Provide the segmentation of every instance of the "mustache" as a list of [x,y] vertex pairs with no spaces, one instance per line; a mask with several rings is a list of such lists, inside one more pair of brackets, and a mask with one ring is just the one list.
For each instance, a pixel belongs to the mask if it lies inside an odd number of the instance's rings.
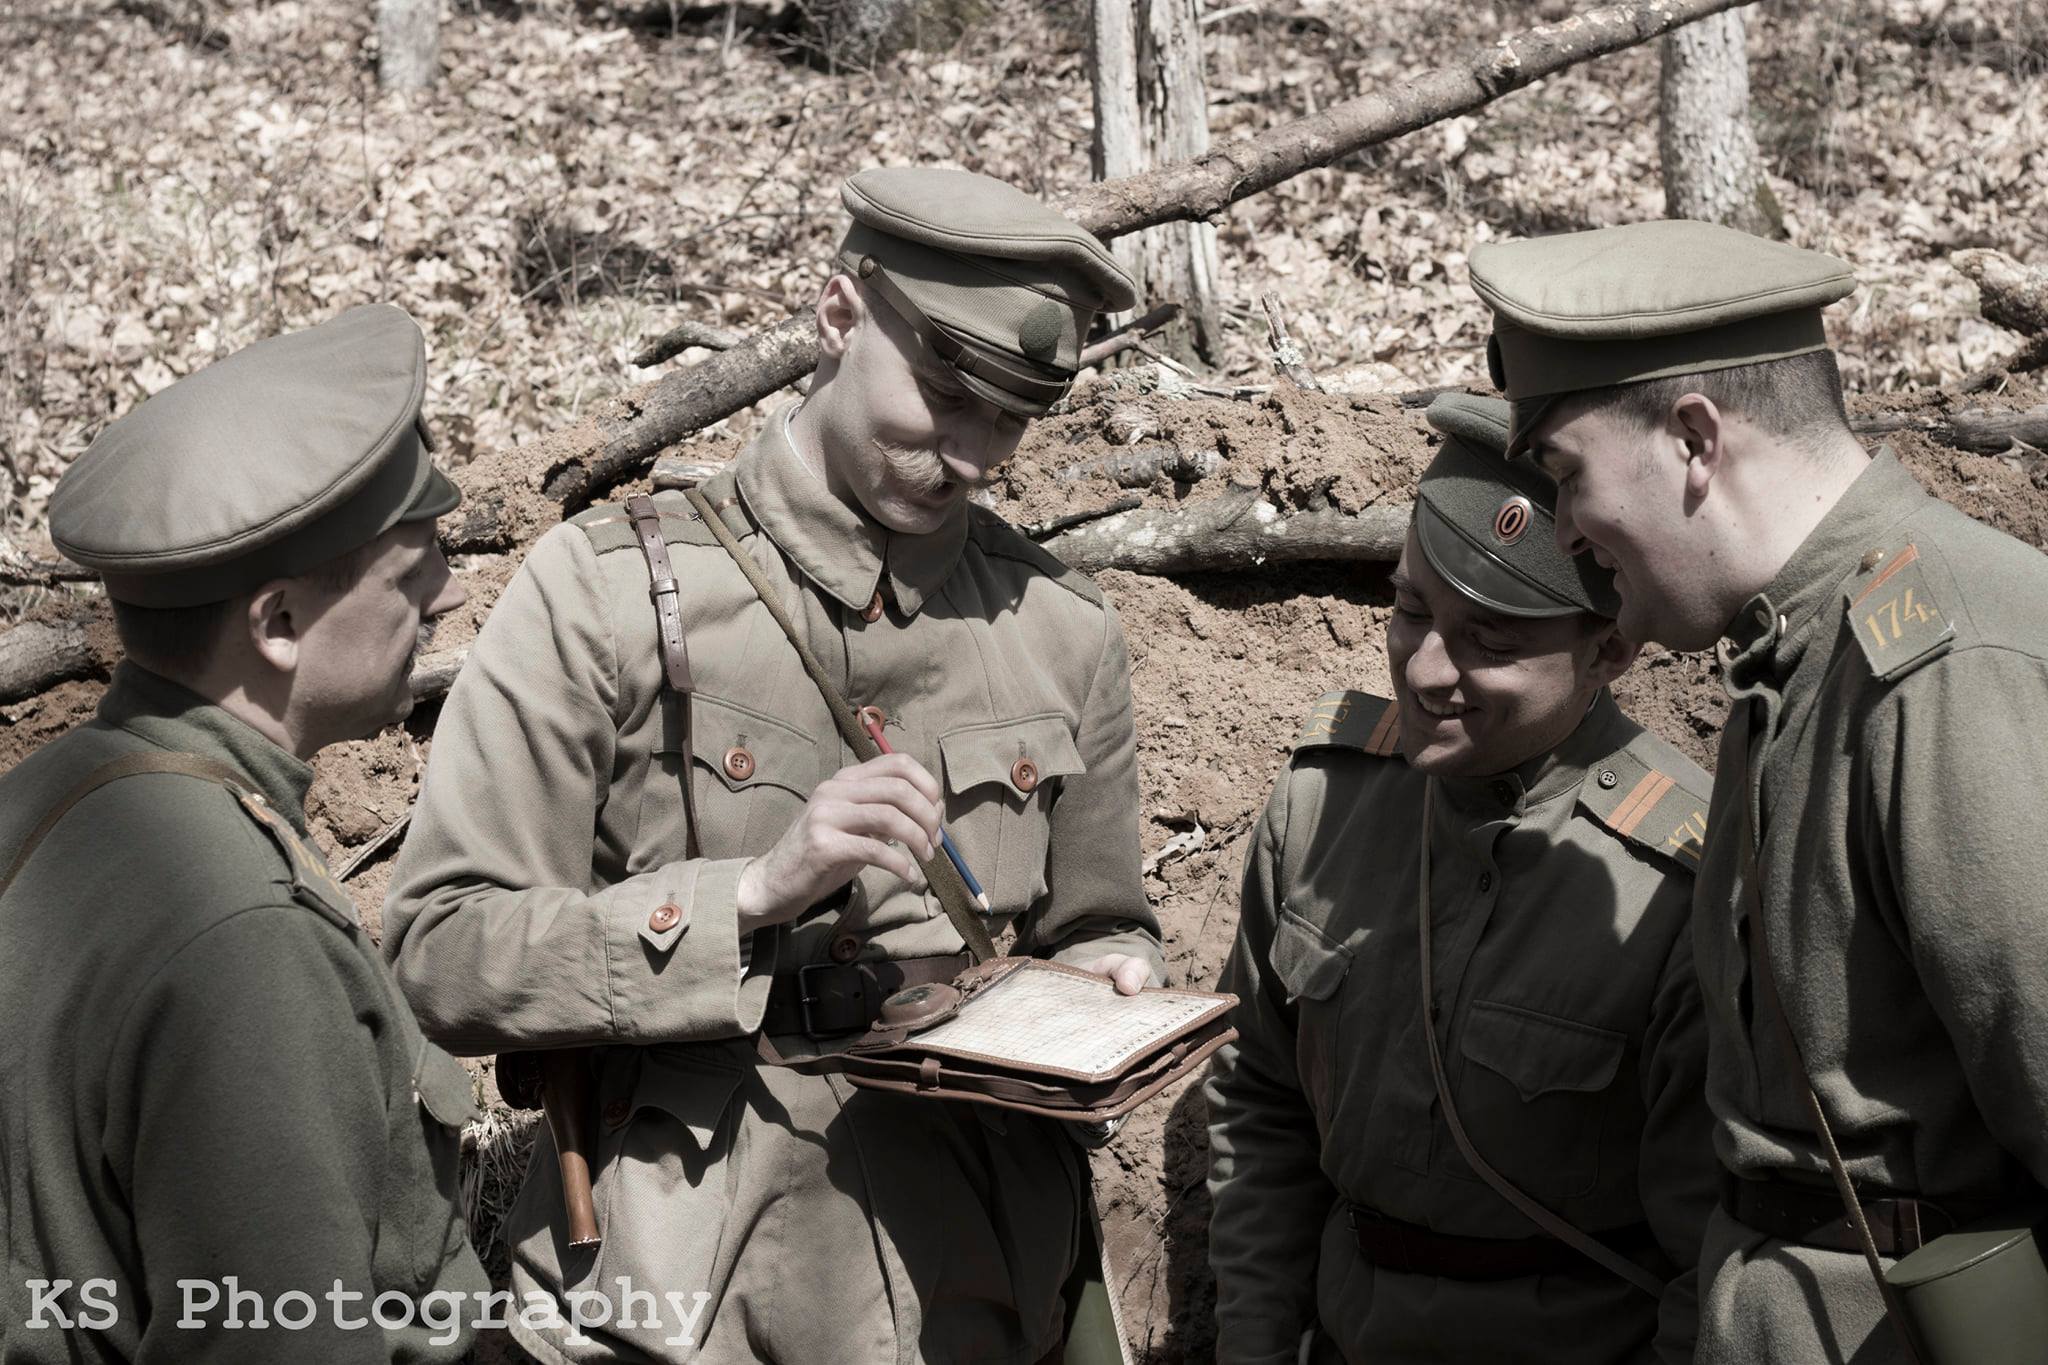
[[972,477],[963,477],[950,468],[932,451],[877,441],[877,445],[892,481],[915,496],[929,497],[951,483],[957,483],[971,492],[989,485],[991,470]]

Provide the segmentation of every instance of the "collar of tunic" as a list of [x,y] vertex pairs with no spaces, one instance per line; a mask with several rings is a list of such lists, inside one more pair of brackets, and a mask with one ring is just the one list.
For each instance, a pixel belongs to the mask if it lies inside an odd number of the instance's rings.
[[1832,622],[1838,613],[1842,583],[1858,569],[1863,553],[1888,538],[1895,527],[1928,501],[1927,494],[1887,447],[1881,447],[1847,490],[1803,542],[1765,590],[1747,601],[1727,630],[1720,651],[1725,689],[1738,699],[1790,676],[1815,635],[1815,628]]
[[99,720],[167,750],[193,753],[226,763],[246,775],[256,790],[301,833],[305,833],[304,800],[315,775],[312,768],[233,715],[180,685],[126,660],[118,665],[97,710]]
[[751,514],[786,557],[809,579],[851,611],[867,609],[886,574],[890,598],[905,615],[915,615],[956,566],[968,534],[968,509],[961,501],[937,530],[920,536],[892,532],[831,490],[823,476],[808,465],[791,442],[787,423],[797,408],[795,404],[776,415],[737,460],[737,486]]
[[1438,779],[1437,788],[1452,810],[1471,815],[1515,816],[1564,794],[1577,792],[1590,766],[1623,746],[1636,731],[1604,688],[1595,697],[1578,726],[1562,743],[1507,772],[1485,777]]

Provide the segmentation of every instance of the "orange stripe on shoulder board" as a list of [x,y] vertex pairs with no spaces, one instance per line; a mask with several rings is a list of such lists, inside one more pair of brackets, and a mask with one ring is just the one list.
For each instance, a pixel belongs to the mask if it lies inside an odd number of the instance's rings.
[[1917,544],[1908,544],[1881,572],[1876,575],[1851,604],[1852,607],[1867,598],[1898,572],[1917,560],[1918,556]]
[[1366,751],[1377,756],[1389,756],[1396,748],[1398,723],[1398,706],[1389,704],[1385,709],[1368,738],[1365,747]]
[[1654,808],[1675,783],[1671,777],[1652,771],[1643,778],[1610,817],[1610,825],[1619,835],[1630,836],[1647,813]]

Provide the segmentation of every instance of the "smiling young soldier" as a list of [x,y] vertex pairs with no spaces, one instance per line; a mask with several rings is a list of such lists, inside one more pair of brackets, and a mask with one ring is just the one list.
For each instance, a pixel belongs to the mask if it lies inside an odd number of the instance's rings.
[[[897,985],[951,978],[965,965],[962,938],[916,873],[943,822],[990,897],[988,928],[1017,927],[1017,948],[1111,975],[1129,992],[1160,976],[1158,933],[1140,882],[1135,752],[1126,647],[1115,617],[1095,587],[966,499],[1069,383],[1092,316],[1133,302],[1130,283],[1094,237],[1006,184],[958,171],[887,169],[856,174],[841,191],[853,220],[815,309],[820,364],[808,399],[774,416],[728,472],[703,488],[841,694],[882,709],[894,754],[856,764],[783,628],[683,495],[659,496],[658,548],[677,590],[661,619],[687,643],[687,707],[664,684],[664,655],[635,508],[602,507],[543,537],[489,619],[449,700],[392,897],[387,946],[430,1032],[461,1052],[595,1043],[597,1252],[568,1245],[556,1156],[545,1136],[510,1220],[514,1284],[523,1292],[608,1295],[585,1333],[517,1331],[541,1360],[1032,1362],[1060,1349],[1064,1283],[1088,1249],[1085,1156],[1060,1125],[1011,1112],[881,1093],[760,1063],[752,1034],[764,1031],[786,1055],[862,1030]],[[625,1287],[705,1299],[692,1328],[633,1308]]]
[[[1238,1044],[1223,1051],[1209,1083],[1213,1262],[1217,1278],[1221,1362],[1689,1361],[1694,1331],[1694,1257],[1715,1188],[1701,1088],[1705,1044],[1686,922],[1707,780],[1697,767],[1622,715],[1606,689],[1637,655],[1615,625],[1609,576],[1555,547],[1547,479],[1501,462],[1506,404],[1451,394],[1428,412],[1446,440],[1419,485],[1416,514],[1397,570],[1387,649],[1396,700],[1336,692],[1315,706],[1263,817],[1246,867],[1240,928],[1224,986],[1241,997]],[[1461,1155],[1458,1123],[1482,1162],[1569,1228],[1546,1231]],[[1606,1247],[1607,1267],[1560,1238],[1589,1233]],[[1456,1119],[1438,1102],[1447,1085]]]
[[7,1249],[0,1354],[6,1361],[417,1362],[462,1360],[474,1334],[459,1298],[488,1289],[456,1208],[459,1128],[475,1114],[468,1073],[423,1038],[392,977],[308,838],[303,810],[316,750],[401,720],[412,706],[407,673],[424,622],[465,600],[434,539],[433,524],[460,496],[430,461],[420,414],[427,360],[420,329],[397,307],[370,304],[310,329],[262,341],[172,385],[108,427],[66,473],[51,502],[51,536],[69,558],[101,573],[125,654],[94,718],[0,776],[0,1198]]
[[1697,898],[1696,945],[1710,1036],[1709,1091],[1719,1157],[1732,1173],[1703,1250],[1701,1362],[1895,1361],[1907,1358],[1848,1223],[1810,1108],[1809,1080],[1885,1259],[1979,1216],[2018,1211],[2048,1179],[2048,930],[2042,912],[2048,769],[2048,560],[1927,495],[1887,449],[1869,456],[1850,432],[1820,310],[1854,288],[1848,267],[1829,257],[1702,224],[1672,221],[1476,249],[1472,280],[1496,312],[1496,377],[1517,404],[1517,441],[1561,481],[1556,534],[1565,547],[1616,567],[1624,629],[1687,650],[1721,642],[1723,681],[1735,703],[1724,738]]

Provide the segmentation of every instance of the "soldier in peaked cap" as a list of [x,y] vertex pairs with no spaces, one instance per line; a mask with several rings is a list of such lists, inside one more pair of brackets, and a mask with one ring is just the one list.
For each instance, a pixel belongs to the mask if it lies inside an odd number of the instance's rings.
[[[1134,302],[1129,282],[1091,235],[1008,185],[959,171],[887,169],[856,174],[841,191],[852,221],[815,308],[820,364],[807,400],[774,416],[732,467],[700,490],[770,584],[841,695],[883,711],[894,754],[856,763],[793,647],[741,570],[680,492],[593,509],[541,539],[493,611],[448,702],[387,912],[387,947],[430,1033],[460,1053],[592,1044],[596,1250],[570,1244],[558,1160],[546,1134],[509,1220],[515,1287],[584,1310],[582,1329],[514,1328],[541,1361],[1036,1361],[1061,1351],[1067,1280],[1090,1249],[1084,1154],[1059,1125],[1009,1112],[884,1094],[761,1063],[753,1035],[766,1034],[782,1054],[815,1051],[866,1027],[892,989],[952,977],[966,964],[962,939],[914,869],[943,823],[988,894],[988,928],[1015,927],[1016,950],[1090,968],[1133,990],[1163,975],[1156,927],[1140,883],[1138,801],[1127,651],[1116,617],[1093,584],[966,499],[1070,381],[1091,318]],[[628,1291],[667,1293],[691,1315],[651,1312]]]
[[373,732],[408,709],[407,670],[424,621],[464,600],[432,535],[458,493],[430,461],[419,417],[426,363],[420,329],[399,309],[379,304],[252,346],[173,385],[107,428],[61,480],[50,508],[53,539],[68,556],[102,574],[125,653],[94,719],[0,775],[0,1050],[0,1223],[7,1239],[0,1354],[8,1361],[456,1361],[474,1336],[459,1297],[488,1288],[456,1207],[459,1128],[475,1113],[467,1072],[422,1036],[393,979],[307,835],[302,807],[320,746]]
[[1606,689],[1637,655],[1615,626],[1608,574],[1556,548],[1547,479],[1501,460],[1509,409],[1498,401],[1447,394],[1427,414],[1445,440],[1419,485],[1414,521],[1396,573],[1387,644],[1394,699],[1333,692],[1310,712],[1258,829],[1245,872],[1240,926],[1223,987],[1240,995],[1238,1043],[1221,1050],[1209,1083],[1213,1263],[1217,1277],[1220,1362],[1482,1361],[1684,1362],[1692,1359],[1696,1253],[1716,1185],[1703,1098],[1704,1036],[1687,923],[1708,780],[1693,763],[1622,715]]
[[[1710,1036],[1709,1094],[1726,1185],[1702,1254],[1701,1362],[1909,1359],[1849,1224],[1808,1098],[1815,1094],[1885,1261],[1945,1231],[2036,1199],[2048,1175],[2048,982],[2040,972],[2048,759],[2047,560],[1927,495],[1887,449],[1868,454],[1850,433],[1820,311],[1854,284],[1841,261],[1700,223],[1655,223],[1475,250],[1472,280],[1496,313],[1498,377],[1518,407],[1518,446],[1559,479],[1558,541],[1616,569],[1624,626],[1683,649],[1720,642],[1724,684],[1731,696],[1696,903],[1696,946]],[[1956,1358],[1986,1359],[1981,1341]]]

